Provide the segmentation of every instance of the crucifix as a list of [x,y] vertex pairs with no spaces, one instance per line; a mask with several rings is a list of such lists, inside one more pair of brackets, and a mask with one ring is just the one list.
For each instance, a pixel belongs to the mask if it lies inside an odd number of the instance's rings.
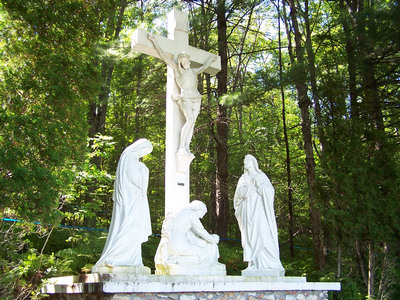
[[174,9],[168,15],[168,38],[151,34],[138,28],[133,34],[131,48],[136,51],[162,59],[167,63],[166,113],[166,141],[165,174],[165,216],[169,213],[188,203],[190,198],[189,185],[189,170],[190,164],[194,157],[189,148],[189,144],[192,136],[194,123],[200,109],[201,97],[197,90],[197,82],[193,76],[201,72],[205,72],[214,75],[218,73],[221,69],[220,57],[203,50],[190,46],[188,32],[189,26],[187,13]]

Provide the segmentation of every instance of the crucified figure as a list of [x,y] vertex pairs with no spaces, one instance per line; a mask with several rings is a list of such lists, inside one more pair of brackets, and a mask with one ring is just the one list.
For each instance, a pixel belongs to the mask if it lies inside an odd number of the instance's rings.
[[164,62],[174,70],[175,79],[181,91],[179,95],[174,96],[174,100],[178,103],[186,121],[181,130],[180,140],[178,154],[191,154],[189,146],[193,135],[195,122],[200,111],[201,105],[201,95],[197,89],[198,84],[197,79],[197,75],[201,73],[209,67],[211,63],[217,59],[217,55],[213,55],[199,68],[190,68],[190,56],[187,52],[182,52],[178,55],[177,60],[172,59],[164,53],[160,47],[155,35],[149,33],[148,38],[153,44],[160,57],[164,60]]

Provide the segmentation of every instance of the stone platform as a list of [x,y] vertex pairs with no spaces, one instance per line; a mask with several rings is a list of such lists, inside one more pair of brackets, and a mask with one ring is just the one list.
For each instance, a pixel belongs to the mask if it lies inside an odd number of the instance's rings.
[[328,300],[328,291],[340,291],[340,283],[307,282],[305,277],[269,277],[235,276],[181,276],[147,275],[111,274],[90,274],[86,275],[51,278],[42,288],[42,293],[50,295],[50,299],[111,299],[116,300],[121,299],[184,300],[245,300],[249,299],[284,300]]

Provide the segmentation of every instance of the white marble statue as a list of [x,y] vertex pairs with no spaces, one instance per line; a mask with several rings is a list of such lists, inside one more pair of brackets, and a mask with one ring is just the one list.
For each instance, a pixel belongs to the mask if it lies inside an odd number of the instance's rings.
[[180,95],[174,95],[174,100],[178,102],[181,110],[184,115],[186,122],[181,129],[180,139],[178,152],[179,154],[184,153],[190,154],[190,150],[189,146],[193,134],[195,122],[200,111],[201,105],[201,95],[197,89],[198,85],[197,79],[197,75],[204,71],[217,59],[217,55],[213,55],[199,68],[191,68],[190,64],[190,56],[187,52],[182,52],[177,56],[177,60],[172,59],[162,51],[155,35],[149,33],[148,38],[153,44],[159,55],[165,62],[169,66],[174,70],[175,79],[181,91]]
[[149,171],[145,164],[139,161],[140,158],[152,152],[153,148],[152,144],[146,139],[139,139],[124,150],[121,156],[118,164],[114,186],[113,199],[114,202],[111,223],[106,243],[100,258],[92,269],[92,273],[105,273],[124,272],[131,273],[150,274],[150,269],[144,266],[142,262],[141,245],[152,234],[149,208],[147,196],[147,191],[149,176]]
[[242,271],[242,275],[257,276],[269,275],[284,276],[284,269],[280,261],[277,227],[274,210],[274,189],[268,177],[259,169],[257,161],[252,155],[246,155],[244,162],[244,173],[240,178],[234,196],[234,201],[235,215],[238,221],[241,232],[241,236],[244,260],[248,262],[248,268]]
[[219,236],[215,234],[209,234],[204,228],[200,220],[204,216],[207,211],[206,205],[202,201],[195,200],[182,208],[168,214],[163,223],[162,230],[162,237],[155,256],[156,274],[163,275],[226,275],[225,265],[218,263],[219,253],[218,246]]

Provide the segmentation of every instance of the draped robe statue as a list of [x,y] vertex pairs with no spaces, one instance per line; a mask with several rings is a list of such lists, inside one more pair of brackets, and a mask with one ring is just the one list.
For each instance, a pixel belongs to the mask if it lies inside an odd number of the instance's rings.
[[150,274],[150,269],[142,265],[141,244],[148,240],[148,236],[152,234],[149,208],[147,196],[147,191],[149,176],[149,171],[145,164],[139,161],[140,158],[150,153],[153,148],[151,143],[146,139],[140,139],[135,142],[124,150],[121,156],[118,164],[114,186],[113,199],[114,202],[111,223],[106,243],[103,250],[101,257],[92,269],[92,272],[105,273],[124,272],[129,273]]
[[241,232],[244,260],[248,262],[248,268],[242,272],[242,275],[262,275],[262,270],[272,270],[272,274],[279,276],[284,275],[284,269],[280,261],[279,253],[278,234],[273,204],[274,204],[274,189],[269,179],[258,167],[257,159],[250,155],[246,155],[244,162],[244,173],[240,178],[235,192],[234,201],[235,215],[238,221]]

